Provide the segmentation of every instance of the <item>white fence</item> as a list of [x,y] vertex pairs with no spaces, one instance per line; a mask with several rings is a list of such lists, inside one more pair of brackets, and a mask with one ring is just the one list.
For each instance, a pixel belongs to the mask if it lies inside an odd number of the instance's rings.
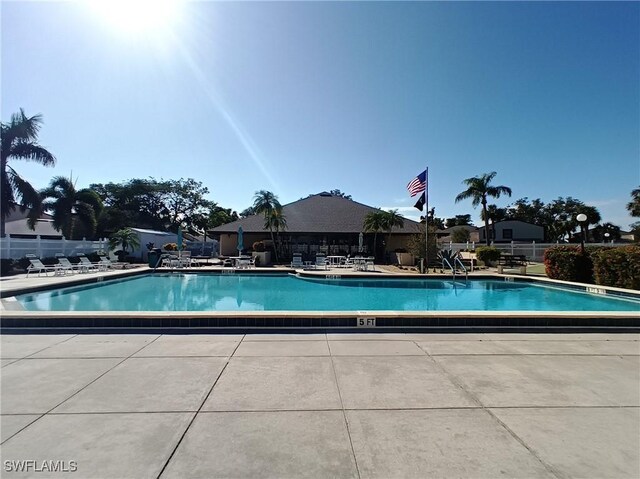
[[[492,246],[498,249],[502,252],[518,255],[524,255],[529,261],[542,262],[545,250],[551,247],[568,244],[564,243],[520,243],[512,242],[510,243],[493,243]],[[485,244],[472,242],[462,243],[438,242],[438,249],[451,249],[455,251],[466,250],[474,251],[476,247],[486,246]],[[612,243],[588,243],[587,246],[594,245],[612,247],[618,246],[618,244]],[[574,246],[575,244],[570,244]]]
[[66,256],[73,256],[79,253],[87,254],[101,250],[105,252],[109,251],[108,239],[93,240],[95,241],[87,240],[45,239],[41,239],[39,236],[35,238],[12,238],[7,234],[4,238],[0,239],[0,258],[5,259],[17,259],[24,258],[26,254],[34,254],[40,258],[53,257],[58,253],[62,253]]

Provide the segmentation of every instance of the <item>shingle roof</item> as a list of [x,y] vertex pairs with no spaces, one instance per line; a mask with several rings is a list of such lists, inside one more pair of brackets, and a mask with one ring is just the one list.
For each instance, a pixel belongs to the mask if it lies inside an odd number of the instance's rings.
[[31,236],[35,237],[37,235],[55,237],[62,237],[62,233],[53,228],[53,221],[48,219],[38,219],[35,225],[35,231],[29,228],[26,219],[5,222],[6,233],[15,236]]
[[[287,233],[361,233],[365,216],[378,209],[357,202],[340,197],[332,196],[325,193],[321,193],[288,204],[283,206],[283,214],[287,220]],[[236,232],[241,225],[244,233],[253,233],[264,232],[264,215],[254,215],[211,229],[211,233],[231,233]],[[405,218],[403,228],[393,228],[392,233],[414,234],[419,232],[419,223]]]

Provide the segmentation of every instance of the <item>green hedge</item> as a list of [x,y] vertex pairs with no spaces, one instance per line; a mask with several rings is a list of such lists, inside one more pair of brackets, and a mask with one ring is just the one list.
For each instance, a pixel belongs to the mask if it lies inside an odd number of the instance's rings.
[[640,290],[640,245],[629,245],[620,247],[600,249],[592,253],[595,282],[600,285],[611,286],[623,288]]
[[544,254],[544,261],[546,273],[549,278],[568,281],[587,283],[593,283],[593,264],[588,252],[582,253],[579,246],[556,246],[546,250]]
[[494,247],[482,246],[484,247],[476,247],[475,251],[477,259],[481,261],[487,265],[490,263],[498,261],[500,258],[500,250]]
[[579,246],[559,246],[551,248],[545,251],[544,258],[546,273],[549,278],[575,282],[590,283],[606,286],[611,286],[630,289],[640,289],[640,245],[631,245],[611,248],[599,246],[587,247],[583,255]]
[[10,274],[12,270],[14,265],[14,261],[11,259],[0,259],[0,276],[6,276]]

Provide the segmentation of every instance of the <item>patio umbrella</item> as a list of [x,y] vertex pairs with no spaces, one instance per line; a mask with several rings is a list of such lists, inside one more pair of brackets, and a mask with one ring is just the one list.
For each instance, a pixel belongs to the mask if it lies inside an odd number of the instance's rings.
[[243,239],[243,230],[241,226],[238,229],[238,241],[237,248],[240,256],[242,253],[243,248],[244,250]]
[[178,251],[182,251],[183,247],[183,235],[181,226],[179,226],[177,236],[177,247]]
[[359,237],[359,244],[358,251],[361,253],[363,250],[363,243],[364,237],[362,232],[360,232]]

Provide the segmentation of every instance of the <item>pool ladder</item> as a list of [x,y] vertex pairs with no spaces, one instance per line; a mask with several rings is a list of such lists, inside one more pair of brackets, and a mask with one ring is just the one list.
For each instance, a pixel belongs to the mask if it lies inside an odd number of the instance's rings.
[[455,256],[452,261],[453,263],[452,265],[448,258],[442,257],[442,269],[445,269],[445,264],[452,273],[452,276],[454,283],[456,279],[456,274],[458,270],[458,265],[465,276],[465,283],[468,279],[468,272],[466,268],[458,256]]

